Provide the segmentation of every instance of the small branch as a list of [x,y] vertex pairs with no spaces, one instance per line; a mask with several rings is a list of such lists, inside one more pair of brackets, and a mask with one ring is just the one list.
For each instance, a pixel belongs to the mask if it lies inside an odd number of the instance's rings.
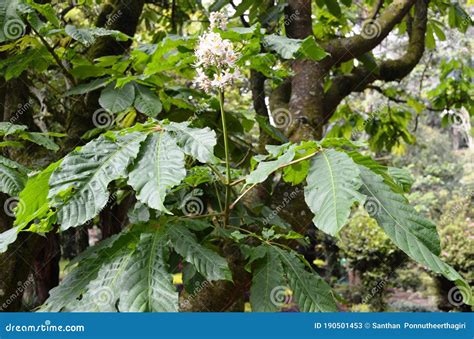
[[61,61],[61,60],[54,50],[49,44],[43,36],[27,21],[26,22],[27,24],[31,29],[39,38],[48,51],[61,69],[66,77],[70,80],[73,85],[76,85],[76,81],[74,77]]
[[178,218],[191,219],[198,219],[214,217],[222,216],[224,214],[222,213],[214,213],[210,214],[200,215],[196,215],[182,216]]
[[[294,160],[286,164],[280,166],[274,171],[272,172],[275,172],[281,169],[298,163],[309,159],[315,156],[315,155],[319,153],[320,152],[315,152],[298,159]],[[260,183],[257,183],[253,184],[248,188],[230,205],[230,209],[233,209],[239,201],[255,187],[255,186]],[[230,184],[235,185],[246,180],[246,178],[242,178]]]

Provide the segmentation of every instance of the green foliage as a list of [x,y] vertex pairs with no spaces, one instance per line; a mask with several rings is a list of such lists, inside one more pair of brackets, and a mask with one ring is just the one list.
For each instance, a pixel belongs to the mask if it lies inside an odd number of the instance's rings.
[[308,205],[315,215],[313,221],[316,227],[331,235],[335,236],[347,222],[353,204],[357,202],[362,204],[365,199],[358,191],[363,182],[360,179],[358,166],[344,153],[331,150],[320,152],[312,161],[307,179],[308,184],[305,188],[305,198]]

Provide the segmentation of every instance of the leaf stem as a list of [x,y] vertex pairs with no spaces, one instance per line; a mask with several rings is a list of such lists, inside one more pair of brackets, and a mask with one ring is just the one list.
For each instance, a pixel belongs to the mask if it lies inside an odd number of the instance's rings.
[[226,189],[225,190],[225,199],[224,222],[224,229],[228,224],[229,220],[230,206],[230,200],[231,180],[232,180],[231,176],[230,161],[228,139],[228,134],[226,121],[226,117],[224,109],[224,91],[219,89],[219,99],[221,114],[223,133],[225,154],[226,170],[227,179],[225,185]]

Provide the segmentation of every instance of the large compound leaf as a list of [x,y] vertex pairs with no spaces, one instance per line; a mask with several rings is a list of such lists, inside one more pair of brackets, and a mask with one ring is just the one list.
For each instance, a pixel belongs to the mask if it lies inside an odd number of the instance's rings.
[[172,123],[165,127],[168,130],[176,133],[176,139],[178,140],[178,144],[182,147],[184,152],[203,163],[211,162],[214,156],[214,148],[217,143],[216,134],[214,131],[207,127],[202,129],[194,128],[189,127],[189,122],[177,123]]
[[152,208],[160,211],[169,212],[164,205],[166,195],[171,188],[180,183],[186,177],[184,154],[175,141],[168,132],[158,132],[149,135],[143,146],[138,159],[133,169],[129,175],[129,183],[137,193],[137,199]]
[[182,256],[185,260],[193,265],[199,273],[205,277],[208,281],[223,280],[232,280],[231,272],[225,259],[213,251],[199,244],[195,235],[184,226],[176,223],[168,225],[167,232],[172,246],[176,252]]
[[302,312],[333,312],[337,310],[330,286],[319,276],[315,272],[311,273],[305,270],[305,266],[294,253],[289,252],[273,247],[273,250],[278,252],[279,256],[280,257],[288,279],[291,290],[292,289],[294,300],[298,305]]
[[364,196],[359,193],[358,190],[362,184],[359,174],[358,166],[353,162],[351,158],[344,153],[333,150],[325,150],[320,153],[312,160],[307,178],[307,185],[304,190],[306,202],[311,210],[315,215],[313,220],[316,226],[324,232],[334,236],[347,223],[352,207],[355,202],[364,202]]
[[97,274],[97,278],[89,282],[80,300],[78,300],[65,308],[65,311],[84,312],[117,312],[116,306],[120,291],[125,269],[127,267],[134,252],[128,248],[124,248],[121,252],[114,257],[109,263],[105,263],[99,270]]
[[286,290],[283,268],[279,254],[267,247],[265,247],[265,257],[258,261],[253,271],[252,284],[250,291],[250,302],[252,307],[252,311],[257,312],[275,312],[279,310],[279,305],[283,306],[285,302],[285,298],[284,294]]
[[142,234],[135,253],[131,257],[129,265],[125,270],[123,274],[124,278],[121,283],[121,293],[118,307],[120,312],[174,312],[178,311],[178,294],[173,284],[173,275],[168,272],[168,268],[166,263],[168,255],[167,250],[167,240],[165,234],[161,229],[156,232]]
[[89,283],[97,278],[99,273],[104,266],[112,262],[118,257],[122,256],[124,249],[129,248],[135,243],[136,235],[132,233],[126,232],[104,240],[97,245],[84,251],[80,256],[80,260],[77,260],[77,266],[71,272],[67,274],[60,284],[49,292],[50,296],[41,308],[41,311],[52,312],[58,312],[67,309],[74,310],[78,305],[78,300],[83,294],[87,293]]
[[[107,204],[109,197],[108,186],[111,181],[127,176],[127,167],[137,155],[141,145],[147,134],[136,132],[125,135],[115,134],[102,136],[90,142],[79,150],[74,151],[64,158],[60,166],[51,176],[49,198],[54,199],[53,206],[57,208],[58,222],[63,230],[83,224],[97,215]],[[65,199],[61,196],[66,193]]]
[[[369,197],[366,204],[366,208],[371,216],[376,219],[379,225],[383,228],[385,232],[395,244],[414,260],[425,266],[435,272],[443,275],[449,280],[454,281],[462,287],[463,291],[471,291],[469,286],[459,273],[455,271],[452,267],[442,261],[437,255],[440,251],[439,239],[436,230],[436,226],[428,220],[418,215],[414,208],[407,204],[406,200],[400,195],[393,192],[383,181],[382,177],[361,166],[360,168],[363,185],[360,191]],[[472,300],[466,300],[465,303],[472,303]],[[472,294],[467,293],[471,299]]]

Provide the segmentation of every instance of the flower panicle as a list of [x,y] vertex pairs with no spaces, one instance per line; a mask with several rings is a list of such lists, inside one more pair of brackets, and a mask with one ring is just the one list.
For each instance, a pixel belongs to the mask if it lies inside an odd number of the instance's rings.
[[196,86],[208,93],[214,89],[223,90],[226,86],[231,84],[236,80],[240,78],[240,71],[236,63],[240,56],[235,50],[231,41],[227,39],[223,39],[220,33],[213,31],[218,28],[223,30],[227,28],[227,17],[221,12],[212,12],[210,18],[211,24],[209,30],[204,33],[200,38],[195,51],[196,61],[195,66],[197,73],[194,82]]

